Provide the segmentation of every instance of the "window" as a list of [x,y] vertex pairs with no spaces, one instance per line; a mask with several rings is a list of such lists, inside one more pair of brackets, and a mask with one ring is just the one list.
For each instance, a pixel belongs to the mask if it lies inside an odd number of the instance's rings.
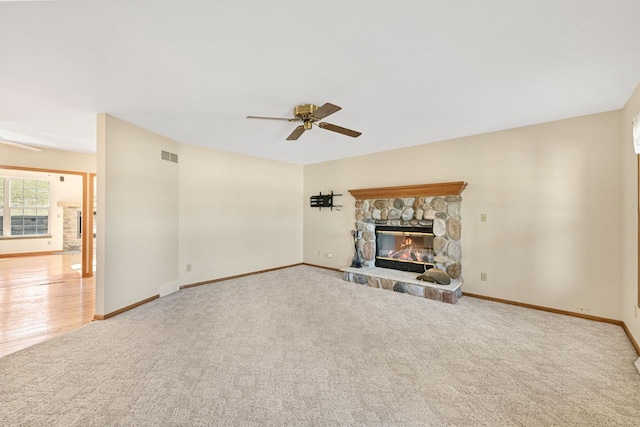
[[2,236],[18,236],[47,235],[49,231],[49,182],[43,180],[0,177],[0,187],[2,195],[0,199],[0,205],[2,209]]

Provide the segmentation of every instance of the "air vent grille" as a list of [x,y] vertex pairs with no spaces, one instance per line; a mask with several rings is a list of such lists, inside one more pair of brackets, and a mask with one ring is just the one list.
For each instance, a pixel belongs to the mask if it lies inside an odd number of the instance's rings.
[[161,150],[161,156],[162,160],[170,161],[171,162],[178,163],[178,155],[175,153],[168,152],[163,150],[162,152]]

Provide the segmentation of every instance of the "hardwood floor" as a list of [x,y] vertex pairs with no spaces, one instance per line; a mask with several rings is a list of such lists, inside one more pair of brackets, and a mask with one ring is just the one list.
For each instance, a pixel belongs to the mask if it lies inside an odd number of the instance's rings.
[[81,255],[56,254],[24,257],[0,258],[0,357],[13,352],[77,328],[92,321],[95,309],[95,287],[94,278],[82,279],[80,271]]

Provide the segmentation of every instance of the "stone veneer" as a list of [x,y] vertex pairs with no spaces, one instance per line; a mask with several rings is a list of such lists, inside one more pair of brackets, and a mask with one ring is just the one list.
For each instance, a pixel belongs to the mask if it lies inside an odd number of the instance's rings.
[[74,206],[63,206],[63,250],[65,251],[74,252],[81,251],[82,245],[81,237],[78,234],[78,213],[81,212],[81,208]]
[[361,231],[361,237],[357,241],[357,247],[365,267],[374,267],[376,251],[375,232],[376,225],[404,226],[426,226],[433,220],[434,250],[436,267],[446,271],[452,279],[462,279],[461,227],[461,195],[452,196],[418,197],[356,200],[356,230]]

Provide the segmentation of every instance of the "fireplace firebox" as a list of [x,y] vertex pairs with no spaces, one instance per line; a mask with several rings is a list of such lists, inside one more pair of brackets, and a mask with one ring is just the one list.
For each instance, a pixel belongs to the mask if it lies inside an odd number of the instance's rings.
[[435,266],[433,242],[434,237],[433,230],[433,222],[431,221],[430,225],[419,227],[397,226],[376,226],[375,230],[376,238],[376,251],[375,266],[380,267],[413,272],[423,272]]

